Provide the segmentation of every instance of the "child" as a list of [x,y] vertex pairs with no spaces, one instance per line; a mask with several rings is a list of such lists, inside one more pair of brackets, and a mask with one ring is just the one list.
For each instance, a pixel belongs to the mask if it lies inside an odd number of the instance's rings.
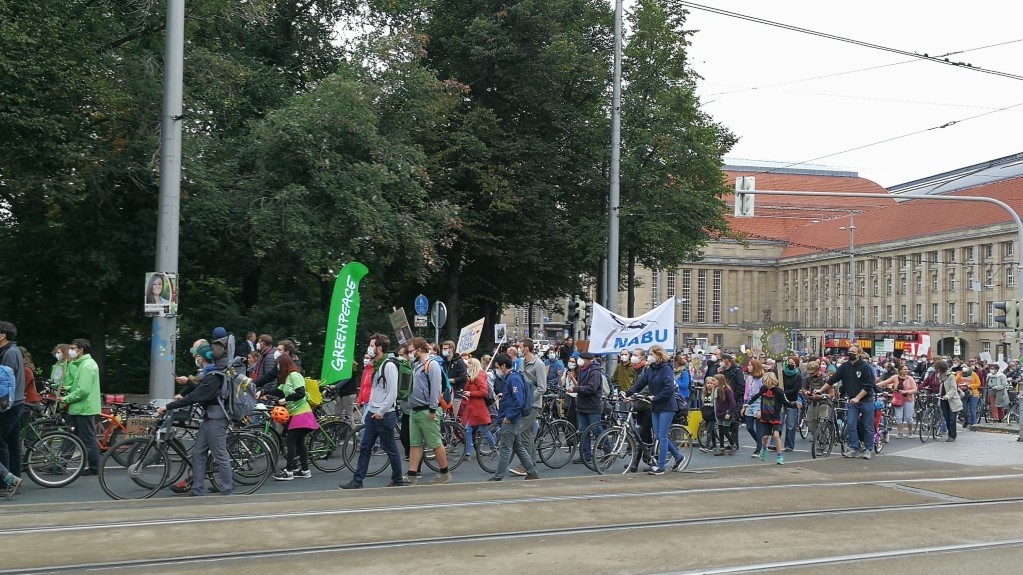
[[[707,385],[712,385],[712,396],[715,407],[716,427],[718,434],[718,445],[714,452],[715,457],[737,452],[739,446],[730,446],[728,438],[730,434],[730,429],[735,417],[736,403],[730,386],[725,382],[723,377],[708,378]],[[714,379],[713,384],[708,381]]]
[[716,409],[715,398],[713,392],[716,379],[712,376],[706,378],[704,383],[702,395],[700,399],[701,413],[703,420],[708,422],[709,436],[709,445],[699,449],[704,453],[710,453],[714,451],[716,447],[717,430]]
[[759,420],[762,428],[762,445],[760,453],[760,460],[765,462],[768,449],[769,440],[773,437],[776,450],[776,462],[779,466],[784,464],[782,452],[781,433],[782,424],[781,419],[781,405],[796,410],[796,404],[788,399],[783,390],[778,388],[778,380],[773,372],[767,372],[763,379],[763,387],[750,398],[750,403],[754,403],[757,399],[761,399]]

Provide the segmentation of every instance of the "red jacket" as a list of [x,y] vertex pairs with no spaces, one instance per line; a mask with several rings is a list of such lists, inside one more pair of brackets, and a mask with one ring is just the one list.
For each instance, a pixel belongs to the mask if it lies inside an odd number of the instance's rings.
[[372,364],[364,367],[360,383],[360,386],[357,398],[357,403],[360,407],[369,403],[372,389],[372,377],[374,368]]
[[477,426],[482,425],[489,425],[491,422],[491,415],[489,409],[485,403],[485,399],[488,393],[487,374],[481,371],[475,379],[467,382],[464,389],[469,395],[469,399],[462,401],[461,416],[461,421],[463,425]]

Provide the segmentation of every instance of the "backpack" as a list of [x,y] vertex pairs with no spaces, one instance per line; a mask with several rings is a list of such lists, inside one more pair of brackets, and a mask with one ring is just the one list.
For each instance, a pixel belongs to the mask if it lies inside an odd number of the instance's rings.
[[308,403],[312,409],[317,409],[323,405],[323,398],[320,389],[320,381],[306,377],[305,380],[306,395]]
[[16,385],[16,380],[13,369],[5,365],[0,365],[0,412],[7,411],[13,405]]
[[212,372],[222,378],[220,393],[218,399],[218,403],[224,410],[229,420],[238,422],[250,417],[255,413],[256,399],[256,386],[252,379],[246,376],[245,363],[236,357],[234,362],[228,364],[225,369]]
[[610,379],[602,369],[600,372],[602,382],[603,398],[611,397],[612,388]]
[[496,403],[496,395],[492,380],[489,376],[487,379],[487,394],[484,400],[486,406],[489,407]]
[[440,368],[443,380],[442,385],[440,403],[442,408],[446,410],[451,409],[453,402],[453,389],[442,361],[438,358],[434,358]]
[[[413,369],[410,363],[404,358],[390,357],[384,363],[392,363],[398,368],[398,387],[396,400],[397,404],[408,399],[412,392],[414,379],[413,376]],[[382,378],[383,372],[383,368],[380,372]]]
[[513,371],[512,373],[518,374],[522,381],[523,385],[525,399],[521,411],[521,416],[526,417],[530,415],[532,411],[532,406],[535,393],[535,385],[526,378],[524,372],[520,371]]

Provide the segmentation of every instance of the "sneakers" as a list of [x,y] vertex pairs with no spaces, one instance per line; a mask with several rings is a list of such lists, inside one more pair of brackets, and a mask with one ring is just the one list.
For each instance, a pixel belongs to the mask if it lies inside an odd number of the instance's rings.
[[726,455],[733,456],[737,454],[739,449],[735,448],[730,448],[726,450]]
[[307,469],[308,470],[301,470],[293,473],[294,476],[298,478],[311,478],[312,476],[311,471]]
[[446,473],[438,473],[429,483],[429,485],[434,485],[445,484],[450,482],[452,477],[450,472]]
[[510,473],[514,475],[523,477],[528,474],[523,466],[519,466],[509,470],[509,474]]
[[721,448],[717,448],[714,452],[714,456],[724,456],[725,454],[725,450]]
[[[713,453],[711,452],[715,451],[710,448],[703,447],[699,448],[699,451],[703,453]],[[1023,439],[1020,440],[1023,441]]]
[[406,481],[402,480],[400,481],[391,481],[385,486],[388,487],[404,487],[409,485]]
[[759,459],[762,461],[766,461],[767,451],[768,450],[764,449],[760,451],[759,455]]
[[23,484],[23,480],[19,477],[14,477],[14,483],[8,487],[7,493],[4,500],[10,500],[21,492]]
[[784,458],[782,454],[778,454],[776,457],[776,464],[779,465],[784,465]]
[[186,480],[182,480],[177,483],[171,486],[170,489],[174,494],[183,495],[191,490],[191,485],[190,481]]
[[662,475],[666,472],[663,468],[657,467],[652,467],[651,469],[647,471],[648,474],[657,476],[658,475]]
[[756,458],[761,457],[761,451],[755,451],[751,456],[751,458]]
[[415,475],[416,476],[407,476],[403,477],[403,480],[407,486],[413,486],[417,485],[418,480],[419,476]]
[[786,447],[784,448],[784,452],[792,452],[794,448]]
[[525,480],[536,480],[540,479],[540,476],[536,473],[531,473],[533,474],[528,474],[525,476]]
[[293,480],[295,476],[293,472],[288,470],[283,470],[273,475],[273,479],[277,481],[289,481]]
[[872,451],[868,449],[868,450],[863,451],[861,458],[865,460],[871,460],[872,458]]
[[339,485],[339,489],[346,490],[356,489],[360,489],[364,486],[353,481]]
[[681,457],[676,459],[674,464],[670,470],[677,472],[682,470],[685,464],[685,457],[684,455]]
[[842,457],[847,458],[855,458],[860,457],[861,453],[859,450],[848,449],[842,452]]
[[493,482],[497,482],[502,481],[503,478],[499,477],[490,477],[487,481]]

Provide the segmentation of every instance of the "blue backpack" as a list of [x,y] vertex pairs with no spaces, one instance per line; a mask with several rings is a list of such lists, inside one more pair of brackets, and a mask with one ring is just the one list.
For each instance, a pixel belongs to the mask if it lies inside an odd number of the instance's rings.
[[453,389],[445,368],[444,363],[438,358],[434,358],[438,365],[442,374],[443,384],[442,382],[441,397],[441,401],[443,409],[449,409],[453,403]]
[[5,365],[0,365],[0,412],[7,411],[13,405],[16,386],[16,380],[13,369]]

